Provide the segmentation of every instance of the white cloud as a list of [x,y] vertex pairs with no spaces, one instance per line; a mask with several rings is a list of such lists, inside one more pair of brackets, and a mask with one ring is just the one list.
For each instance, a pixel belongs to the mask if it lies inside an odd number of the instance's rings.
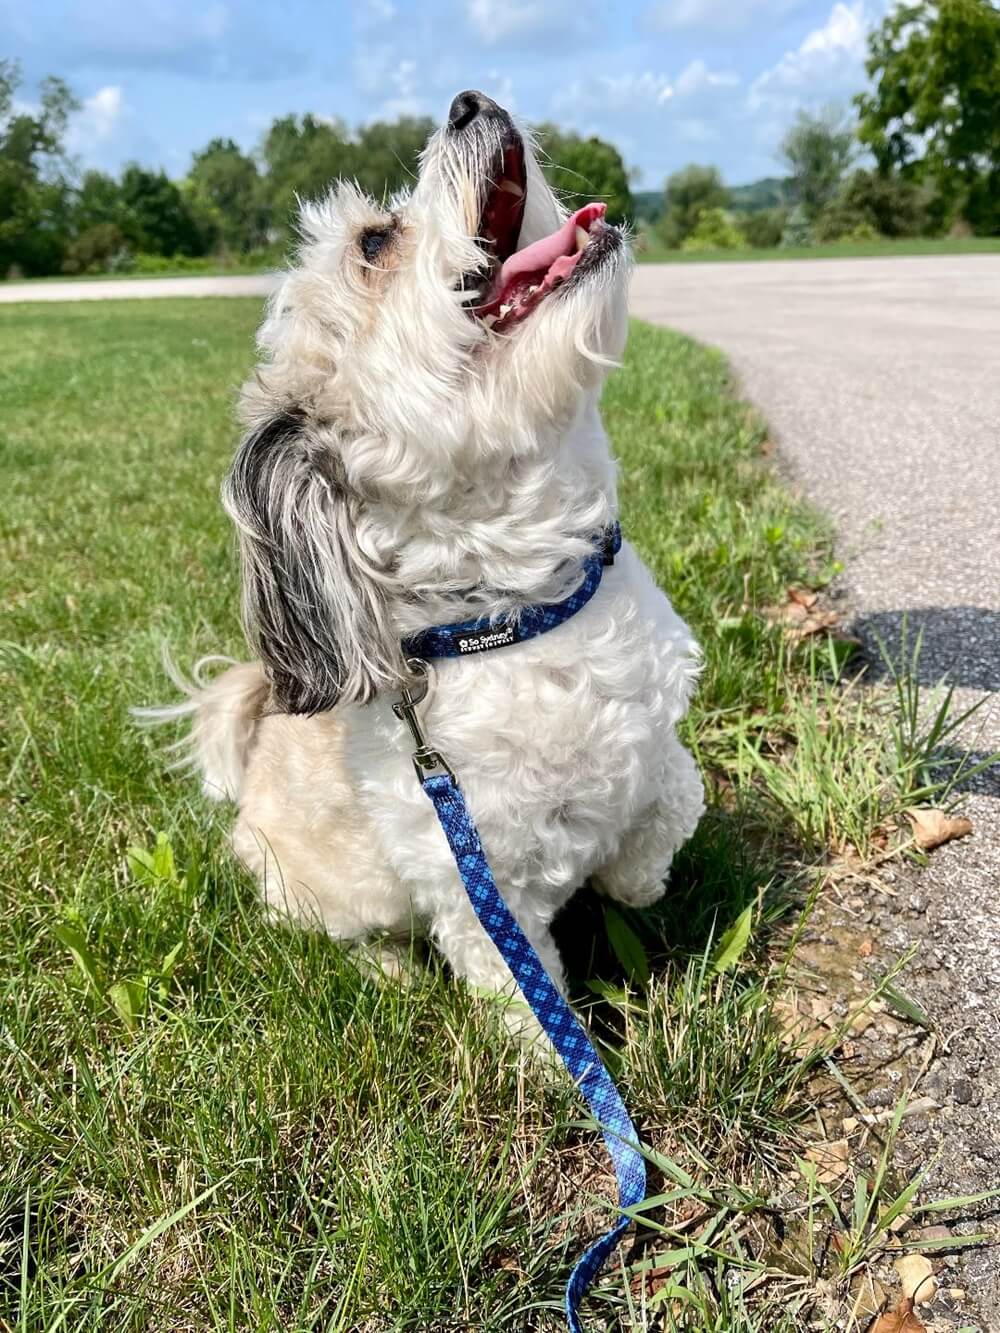
[[101,88],[92,96],[84,100],[80,118],[95,138],[103,140],[112,136],[119,125],[123,109],[123,99],[121,86],[110,85]]
[[865,54],[868,25],[862,0],[857,0],[849,6],[841,1],[835,5],[825,25],[809,34],[801,44],[800,52],[804,57],[815,53],[844,51],[860,59]]
[[356,22],[362,29],[389,23],[396,17],[397,12],[395,4],[390,0],[364,0],[355,11]]
[[81,156],[88,165],[101,160],[105,151],[116,143],[122,132],[127,114],[122,88],[116,85],[109,85],[100,88],[91,96],[84,99],[80,110],[71,118],[66,135],[67,148],[72,154]]
[[365,119],[395,119],[402,116],[416,116],[427,114],[429,108],[424,84],[417,61],[409,57],[402,57],[393,46],[385,44],[378,46],[361,46],[354,60],[354,74],[358,86],[370,101]]
[[568,42],[590,34],[593,29],[592,21],[583,7],[572,0],[550,0],[545,4],[530,0],[474,0],[465,0],[465,12],[468,25],[475,37],[486,46],[517,45],[530,45],[540,39],[558,37],[564,49]]
[[795,50],[786,53],[777,64],[756,78],[751,87],[749,100],[751,108],[756,110],[766,106],[777,107],[787,104],[813,103],[846,98],[863,86],[867,38],[871,22],[863,0],[836,1],[825,24],[809,33]]
[[807,0],[661,0],[647,13],[647,21],[651,27],[662,29],[729,30],[748,27],[755,22],[779,19],[802,7]]
[[572,116],[579,113],[605,113],[612,117],[617,113],[628,112],[641,113],[657,107],[663,107],[677,99],[693,98],[712,89],[736,87],[741,81],[736,73],[711,71],[702,59],[691,61],[674,80],[665,74],[648,71],[640,73],[619,75],[599,75],[583,80],[576,80],[552,99],[553,110]]
[[282,77],[302,70],[303,54],[296,43],[305,38],[277,11],[219,0],[88,0],[62,0],[25,6],[22,0],[0,0],[0,30],[11,26],[8,15],[26,9],[32,18],[28,25],[14,24],[14,30],[23,29],[17,43],[27,68],[52,69],[70,77],[77,71],[107,70],[117,75],[126,71],[147,70],[193,77],[260,79]]
[[675,86],[676,93],[680,96],[690,96],[710,88],[735,87],[740,83],[740,75],[730,71],[711,71],[701,58],[691,61],[678,77]]
[[571,123],[582,114],[598,113],[613,116],[617,113],[646,110],[667,103],[674,95],[674,86],[669,78],[648,71],[640,74],[616,76],[600,75],[583,80],[575,80],[565,88],[553,95],[551,104],[554,112],[567,116]]
[[672,131],[680,140],[693,145],[703,145],[718,142],[721,137],[721,131],[718,123],[711,123],[703,119],[691,118],[683,118],[672,125]]

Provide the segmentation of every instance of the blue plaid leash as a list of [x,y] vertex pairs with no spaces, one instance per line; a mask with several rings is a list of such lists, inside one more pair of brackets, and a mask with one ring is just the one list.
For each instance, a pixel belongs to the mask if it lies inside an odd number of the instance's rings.
[[[434,806],[463,883],[479,921],[509,967],[524,998],[549,1037],[600,1127],[617,1176],[620,1210],[636,1206],[645,1198],[646,1182],[645,1163],[638,1149],[638,1136],[619,1093],[577,1017],[544,968],[538,956],[500,894],[458,782],[443,758],[427,744],[416,711],[428,689],[426,664],[417,660],[410,663],[421,683],[415,691],[403,690],[402,700],[393,706],[397,716],[407,723],[416,745],[413,760],[419,781]],[[623,1211],[615,1225],[586,1251],[573,1268],[566,1287],[565,1306],[569,1333],[582,1333],[578,1307],[600,1269],[633,1220]]]

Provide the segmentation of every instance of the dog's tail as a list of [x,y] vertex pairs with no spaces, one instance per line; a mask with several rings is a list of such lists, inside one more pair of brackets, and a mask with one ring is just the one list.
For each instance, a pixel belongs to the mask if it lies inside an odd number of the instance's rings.
[[[239,800],[247,761],[257,723],[266,705],[269,689],[262,665],[258,662],[243,664],[219,655],[206,656],[194,664],[191,679],[186,678],[165,650],[164,663],[168,676],[185,697],[175,704],[133,709],[132,713],[143,726],[155,726],[185,719],[192,719],[188,733],[166,748],[174,756],[170,767],[194,769],[200,773],[205,794],[215,800]],[[221,664],[228,669],[209,678],[205,673]]]

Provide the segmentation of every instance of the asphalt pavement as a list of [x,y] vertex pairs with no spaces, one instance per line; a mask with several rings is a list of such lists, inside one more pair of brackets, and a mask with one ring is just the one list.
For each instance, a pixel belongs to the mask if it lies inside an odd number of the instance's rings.
[[[961,705],[982,704],[954,747],[978,760],[1000,749],[1000,255],[666,265],[638,268],[633,285],[633,313],[721,348],[738,374],[740,392],[763,411],[783,465],[806,496],[832,516],[845,569],[839,591],[876,671],[882,642],[897,656],[905,622],[910,642],[923,634],[917,677],[929,689],[947,672]],[[881,933],[880,960],[916,951],[903,983],[935,1023],[938,1057],[918,1093],[934,1095],[941,1108],[920,1131],[911,1128],[910,1161],[931,1166],[926,1193],[939,1198],[978,1193],[1000,1184],[1000,794],[1000,768],[994,766],[976,780],[967,807],[975,833],[934,852],[925,869],[889,868],[869,898]],[[958,1272],[984,1331],[1000,1329],[1000,1262],[995,1248],[964,1256]]]

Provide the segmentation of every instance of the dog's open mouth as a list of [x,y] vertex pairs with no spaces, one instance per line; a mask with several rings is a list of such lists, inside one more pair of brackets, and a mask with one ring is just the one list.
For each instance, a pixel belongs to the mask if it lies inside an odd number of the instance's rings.
[[603,249],[599,240],[615,230],[605,223],[606,204],[594,201],[577,210],[554,232],[519,250],[517,246],[524,212],[527,185],[523,149],[518,140],[505,147],[497,182],[491,186],[480,220],[479,240],[495,261],[484,292],[469,306],[470,314],[495,330],[504,330],[527,317],[553,291],[564,284],[577,269],[589,248],[594,254]]

